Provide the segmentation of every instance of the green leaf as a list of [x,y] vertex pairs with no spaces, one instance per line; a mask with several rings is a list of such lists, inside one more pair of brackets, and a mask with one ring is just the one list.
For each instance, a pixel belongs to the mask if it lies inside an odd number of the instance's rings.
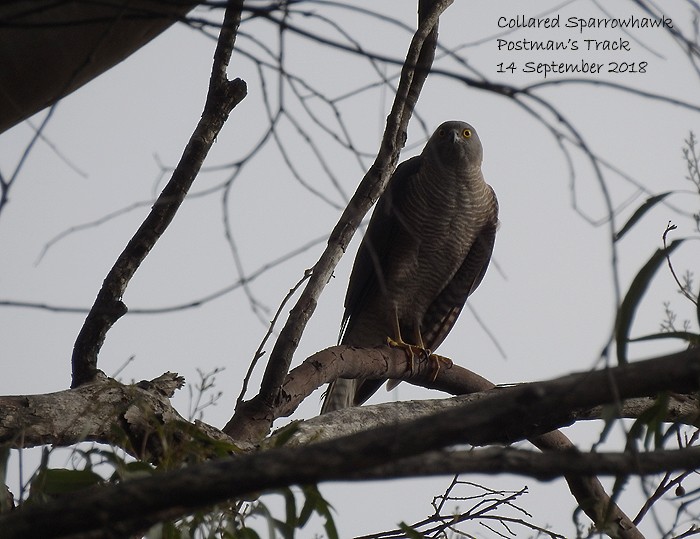
[[637,310],[645,293],[658,269],[672,252],[683,243],[685,239],[681,238],[670,243],[666,249],[658,249],[636,275],[631,284],[618,310],[615,330],[618,364],[623,365],[628,363],[627,354],[627,346],[631,327]]
[[302,487],[302,491],[305,497],[305,500],[299,516],[299,526],[301,527],[305,526],[311,516],[316,509],[320,495],[317,489],[314,491],[309,485]]
[[607,405],[602,405],[601,418],[604,421],[604,427],[598,439],[594,444],[594,448],[604,443],[616,422],[619,417],[619,406],[612,404]]
[[199,443],[202,447],[213,451],[218,457],[226,457],[232,454],[239,454],[243,451],[237,446],[230,442],[222,440],[218,440],[209,436],[195,425],[185,421],[175,421],[170,424],[179,432],[184,432],[193,438],[193,442]]
[[[286,523],[289,529],[294,530],[297,526],[298,522],[296,510],[296,500],[294,494],[290,488],[285,488],[280,491],[283,496],[285,500]],[[293,536],[293,530],[292,532],[291,536]]]
[[636,439],[640,439],[644,438],[644,447],[649,450],[652,446],[652,441],[654,449],[662,449],[663,445],[664,435],[662,427],[666,419],[669,402],[669,397],[667,393],[662,393],[656,399],[653,405],[646,410],[642,412],[634,422],[630,430],[630,435]]
[[323,497],[316,485],[306,485],[302,487],[302,491],[305,497],[305,502],[299,517],[299,527],[303,527],[307,522],[313,512],[315,512],[325,519],[324,528],[329,539],[337,539],[338,535],[332,514],[332,506]]
[[275,537],[274,527],[274,520],[275,520],[266,505],[261,502],[257,502],[254,506],[249,516],[259,515],[265,518],[268,528],[268,533],[269,537]]
[[420,532],[412,527],[403,522],[399,523],[399,529],[404,532],[408,539],[425,539],[425,535]]
[[74,470],[58,468],[54,469],[42,469],[32,482],[32,492],[36,489],[40,493],[48,495],[59,495],[78,491],[97,484],[103,481],[103,478],[90,470]]
[[187,526],[185,526],[185,530],[180,530],[172,521],[163,523],[160,535],[154,533],[154,538],[156,537],[159,539],[181,539],[186,536],[186,532]]
[[0,445],[0,514],[5,513],[12,509],[14,503],[12,499],[12,496],[7,486],[7,465],[10,454],[10,449],[9,445]]
[[236,531],[235,537],[238,539],[260,539],[260,537],[253,529],[246,527]]
[[7,481],[6,482],[7,472],[7,464],[9,459],[10,453],[10,449],[9,445],[0,445],[0,485],[5,485]]
[[338,533],[333,519],[329,512],[324,524],[324,528],[328,536],[328,539],[339,539]]
[[615,234],[614,239],[615,242],[619,241],[623,235],[627,233],[645,213],[654,207],[658,203],[665,199],[668,195],[673,193],[673,191],[669,191],[650,197],[640,206],[637,209],[634,213],[621,229]]
[[628,342],[636,342],[649,341],[661,339],[680,339],[694,345],[700,344],[700,334],[682,331],[676,331],[672,332],[661,332],[647,335],[630,339],[628,339]]
[[145,536],[146,539],[162,539],[164,532],[164,523],[158,523],[151,527],[148,531]]
[[272,447],[279,447],[285,445],[288,440],[298,431],[301,421],[296,420],[285,426],[276,431],[273,436],[273,443]]
[[135,462],[126,463],[118,465],[115,470],[110,479],[111,481],[124,480],[128,480],[137,478],[151,476],[156,472],[153,466],[146,462],[142,461],[133,461]]

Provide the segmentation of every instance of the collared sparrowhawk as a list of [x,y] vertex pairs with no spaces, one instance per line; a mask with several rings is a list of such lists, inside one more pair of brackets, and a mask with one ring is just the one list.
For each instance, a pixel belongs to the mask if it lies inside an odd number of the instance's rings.
[[[358,347],[374,347],[387,343],[387,338],[399,343],[403,342],[433,351],[440,345],[452,328],[468,297],[480,284],[490,260],[498,224],[498,203],[493,190],[484,180],[481,169],[483,153],[481,142],[474,128],[465,122],[449,121],[439,126],[426,144],[421,154],[402,163],[395,170],[377,204],[355,259],[345,300],[341,344]],[[380,386],[384,380],[365,379],[353,380],[341,378],[330,384],[321,413],[364,403]]]

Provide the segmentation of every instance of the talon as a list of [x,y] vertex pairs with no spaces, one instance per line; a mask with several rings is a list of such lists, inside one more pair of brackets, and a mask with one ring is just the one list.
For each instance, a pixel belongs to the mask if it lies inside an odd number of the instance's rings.
[[431,353],[427,359],[429,359],[431,363],[432,371],[431,378],[431,382],[434,382],[437,378],[438,374],[440,370],[440,364],[444,363],[447,369],[451,368],[453,365],[453,361],[446,357]]
[[399,337],[399,340],[396,340],[390,337],[387,337],[387,344],[392,347],[399,348],[403,349],[408,359],[408,369],[411,376],[415,370],[415,353],[417,352],[421,353],[425,352],[425,350],[417,346],[406,343]]
[[408,360],[408,370],[412,376],[415,371],[415,359],[416,355],[425,360],[435,364],[432,379],[434,381],[440,368],[439,362],[441,361],[452,366],[451,360],[433,354],[431,350],[426,347],[418,324],[414,324],[414,342],[417,344],[409,344],[405,342],[401,334],[401,330],[396,310],[394,310],[392,322],[394,337],[387,335],[387,344],[392,347],[403,349],[407,356]]

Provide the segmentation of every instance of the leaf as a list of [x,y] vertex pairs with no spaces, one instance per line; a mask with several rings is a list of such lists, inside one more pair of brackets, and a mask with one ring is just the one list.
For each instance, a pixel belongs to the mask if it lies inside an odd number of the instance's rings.
[[207,450],[213,450],[216,455],[220,457],[227,457],[233,454],[239,454],[243,451],[237,446],[230,442],[222,440],[218,440],[209,436],[195,425],[185,421],[174,421],[170,424],[175,428],[177,432],[184,432],[193,438],[193,442],[195,442],[195,446],[200,445]]
[[299,526],[302,527],[307,523],[311,515],[314,511],[323,516],[329,513],[329,504],[322,496],[316,485],[306,485],[302,487],[302,491],[305,497],[305,502],[299,517]]
[[308,486],[304,486],[302,490],[305,496],[305,501],[300,513],[298,522],[300,527],[302,527],[306,524],[316,508],[317,502],[316,496],[309,493]]
[[238,539],[260,539],[260,537],[253,529],[246,527],[236,531],[235,537]]
[[279,447],[284,445],[298,430],[300,426],[301,421],[296,420],[281,428],[275,432],[273,437],[274,441],[272,447]]
[[399,523],[399,529],[404,532],[408,539],[425,539],[425,535],[422,533],[416,530],[412,527],[403,522]]
[[[292,530],[297,527],[298,523],[297,515],[296,510],[296,500],[294,494],[290,488],[285,488],[280,491],[283,496],[285,500],[286,522],[287,526]],[[291,535],[293,537],[293,530]]]
[[164,523],[158,523],[150,528],[145,536],[146,539],[162,539],[164,532],[163,527],[164,529]]
[[[295,527],[288,524],[288,523],[272,517],[270,522],[275,525],[274,526],[281,534],[284,539],[293,539],[294,535]],[[276,537],[276,535],[271,535],[271,537]]]
[[666,259],[675,249],[683,243],[684,239],[680,238],[670,243],[666,249],[658,249],[636,275],[619,307],[615,327],[615,334],[618,364],[623,365],[628,363],[627,354],[627,345],[630,340],[629,335],[631,327],[635,317],[636,311],[653,277]]
[[163,523],[160,535],[154,534],[153,538],[164,539],[180,539],[184,536],[185,530],[181,531],[172,521]]
[[598,439],[594,444],[594,448],[605,442],[614,425],[619,417],[619,406],[612,404],[602,406],[601,419],[604,420],[604,427]]
[[299,517],[299,527],[303,527],[306,523],[314,511],[325,519],[324,528],[329,539],[337,539],[338,535],[331,511],[333,507],[323,497],[316,485],[306,485],[301,489],[305,496],[305,503]]
[[630,339],[628,339],[628,342],[639,342],[656,340],[661,339],[680,339],[694,345],[700,344],[700,334],[682,331],[675,331],[671,332],[661,332],[647,335]]
[[38,493],[49,495],[59,495],[78,491],[102,482],[103,478],[90,470],[74,470],[58,468],[41,470],[32,483],[32,492],[36,489]]
[[324,524],[324,528],[328,536],[328,539],[337,539],[339,538],[337,530],[332,516],[328,512],[326,520]]
[[250,516],[257,515],[264,517],[266,522],[268,526],[268,535],[271,537],[275,537],[274,526],[275,520],[266,505],[261,502],[259,502],[254,505],[253,509],[250,514]]
[[7,485],[7,465],[10,454],[10,447],[7,445],[1,445],[0,448],[0,514],[8,512],[14,505],[13,497]]
[[653,447],[656,449],[663,449],[663,442],[664,438],[662,428],[663,424],[667,417],[667,413],[669,404],[669,395],[666,393],[661,393],[656,399],[653,405],[639,415],[630,428],[629,435],[636,439],[640,439],[644,438],[644,446],[648,451],[652,446],[652,440],[654,443]]
[[673,191],[669,191],[648,198],[634,213],[621,229],[615,234],[614,239],[615,242],[619,241],[623,235],[627,233],[645,213],[654,207],[658,203],[665,199],[668,195],[673,193]]
[[124,480],[128,480],[142,477],[146,477],[155,474],[155,469],[149,463],[142,461],[133,461],[135,462],[125,463],[118,466],[115,470],[110,479],[111,481]]

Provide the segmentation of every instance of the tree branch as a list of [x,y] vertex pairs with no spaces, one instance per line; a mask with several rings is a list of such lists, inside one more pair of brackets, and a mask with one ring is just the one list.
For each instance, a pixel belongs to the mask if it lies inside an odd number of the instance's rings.
[[[562,451],[575,450],[575,445],[562,433],[553,429],[574,423],[573,410],[594,405],[573,405],[567,400],[577,392],[587,392],[601,403],[617,403],[619,399],[655,395],[662,391],[679,391],[683,393],[691,390],[674,390],[664,384],[652,388],[647,386],[646,392],[627,394],[643,387],[642,379],[646,376],[664,383],[668,367],[689,358],[695,360],[695,365],[689,368],[698,373],[700,353],[692,350],[634,364],[625,376],[632,375],[624,388],[619,386],[615,369],[570,375],[551,382],[551,393],[546,397],[548,409],[534,415],[538,417],[537,426],[529,424],[527,433],[518,432],[523,418],[511,408],[513,423],[505,417],[486,421],[477,435],[486,438],[469,441],[474,445],[493,443],[507,443],[527,437],[542,451]],[[613,522],[615,537],[642,537],[635,525],[615,503],[611,501],[598,479],[592,476],[571,475],[565,476],[571,491],[586,514],[599,526],[603,523]],[[341,353],[339,362],[335,357],[330,361],[349,370],[332,374],[353,378],[358,377],[405,378],[405,365],[387,362],[386,357],[381,356],[373,361],[373,365],[380,374],[368,373],[358,373],[352,369],[363,368],[356,362],[345,361]],[[437,389],[454,386],[455,379],[462,381],[464,390],[483,391],[492,388],[493,384],[480,377],[472,377],[468,370],[456,366],[440,371],[431,386]],[[502,397],[506,392],[519,391],[528,386],[532,391],[531,395],[522,395],[524,401],[542,398],[549,391],[538,385],[525,384],[511,388],[497,388],[491,393]],[[318,366],[317,359],[298,378],[303,382],[312,377]],[[651,368],[653,373],[640,376],[632,371],[641,368]],[[420,376],[427,376],[425,366],[421,365],[417,370]],[[346,417],[340,422],[358,425],[355,420]],[[289,391],[289,404],[296,399],[295,392]],[[545,417],[549,414],[558,418],[549,424]],[[475,407],[491,398],[488,394],[484,399],[475,402]],[[506,410],[503,403],[499,401],[494,407]],[[505,438],[499,438],[501,432],[508,434]],[[308,365],[305,361],[299,370]],[[351,413],[343,410],[335,413]],[[697,373],[694,378],[697,384]]]
[[507,447],[490,447],[469,451],[456,451],[444,450],[425,453],[419,456],[403,459],[356,473],[351,478],[357,480],[371,480],[472,473],[497,475],[505,473],[522,475],[542,481],[549,481],[567,475],[604,475],[608,476],[625,475],[647,475],[675,471],[700,469],[700,447],[694,447],[671,450],[658,450],[640,453],[624,452],[583,453],[576,450],[545,453]]
[[[278,445],[278,436],[284,436],[287,444],[295,446],[334,439],[377,427],[385,426],[400,422],[411,421],[452,408],[472,403],[489,395],[489,391],[440,399],[389,402],[381,404],[357,407],[340,410],[333,414],[323,414],[295,424],[294,433],[290,438],[284,426],[263,442],[265,447]],[[694,395],[670,395],[667,411],[663,421],[670,423],[678,423],[700,427],[700,404]],[[658,402],[654,397],[641,397],[624,400],[621,404],[615,404],[618,418],[636,419]],[[603,405],[590,408],[570,410],[571,423],[583,420],[603,420]],[[568,450],[568,444],[564,444],[559,449]],[[549,447],[551,451],[557,448]]]
[[22,396],[0,396],[0,443],[13,448],[24,448],[49,444],[60,446],[68,446],[85,441],[95,441],[120,447],[132,455],[146,461],[157,463],[166,452],[174,452],[181,448],[197,448],[198,455],[203,458],[212,458],[219,455],[208,449],[201,441],[208,439],[229,443],[235,449],[232,440],[216,429],[200,422],[190,423],[173,408],[169,399],[184,383],[184,378],[172,373],[166,373],[153,380],[127,385],[101,375],[93,382],[77,388],[49,394]]
[[[231,498],[270,488],[352,478],[359,473],[387,463],[460,444],[478,445],[496,443],[507,443],[569,424],[571,410],[614,402],[618,395],[622,398],[638,397],[663,391],[690,392],[700,388],[700,351],[691,349],[680,353],[603,370],[566,376],[554,380],[495,389],[476,401],[409,422],[386,425],[341,438],[300,447],[279,447],[253,454],[244,454],[234,458],[191,465],[186,468],[152,477],[77,493],[68,498],[41,505],[26,506],[0,518],[0,527],[7,538],[26,537],[29,532],[48,538],[110,526],[174,508],[181,514]],[[635,527],[616,512],[600,511],[600,498],[596,497],[594,508],[583,504],[586,498],[578,498],[584,509],[609,518],[593,520],[599,526],[614,526],[605,530],[620,537],[640,537]],[[584,494],[590,490],[588,469],[582,468],[566,478],[580,478]],[[554,447],[561,437],[539,442]]]
[[209,150],[232,110],[246,95],[246,83],[240,79],[230,81],[225,77],[240,19],[242,0],[238,0],[227,8],[216,49],[206,102],[202,116],[195,129],[171,178],[153,206],[151,211],[118,258],[105,280],[75,342],[72,359],[72,387],[76,387],[94,380],[97,374],[97,358],[108,331],[127,310],[126,306],[121,300],[130,280],[145,258],[171,222],[193,183]]

